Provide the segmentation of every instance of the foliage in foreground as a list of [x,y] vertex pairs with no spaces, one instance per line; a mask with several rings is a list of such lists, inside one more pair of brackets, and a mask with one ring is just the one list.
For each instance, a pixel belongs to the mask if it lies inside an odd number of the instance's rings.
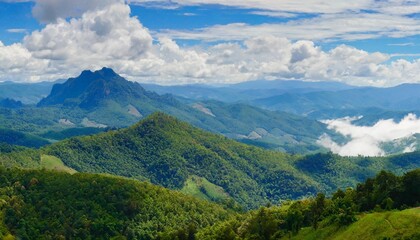
[[1,215],[4,219],[3,227],[0,227],[1,238],[10,233],[20,239],[110,239],[114,237],[121,237],[118,239],[154,239],[158,237],[166,239],[174,239],[174,235],[179,236],[192,234],[199,229],[211,225],[216,222],[229,219],[233,214],[217,205],[146,183],[114,177],[89,174],[77,174],[71,175],[66,173],[40,170],[25,171],[21,170],[0,168],[0,203]]
[[[359,184],[355,189],[339,190],[335,192],[331,198],[327,198],[321,193],[314,198],[284,203],[280,206],[270,207],[264,207],[250,213],[241,220],[239,219],[226,221],[200,231],[196,236],[200,239],[273,239],[294,237],[296,239],[322,239],[344,233],[349,236],[348,228],[353,229],[357,235],[364,231],[368,235],[363,239],[375,239],[381,232],[369,232],[381,228],[384,221],[393,221],[397,227],[393,227],[384,237],[415,239],[420,236],[417,228],[420,221],[420,212],[418,208],[409,211],[408,217],[414,220],[410,222],[397,223],[397,216],[406,216],[396,210],[420,206],[420,190],[418,186],[420,182],[420,169],[406,173],[403,177],[396,176],[391,173],[383,171],[378,174],[375,178],[369,179],[364,183]],[[367,229],[361,229],[362,224],[355,223],[359,216]],[[377,212],[364,217],[365,212]],[[387,215],[382,215],[382,211],[396,211],[387,213]],[[304,232],[300,234],[301,228],[305,228]]]

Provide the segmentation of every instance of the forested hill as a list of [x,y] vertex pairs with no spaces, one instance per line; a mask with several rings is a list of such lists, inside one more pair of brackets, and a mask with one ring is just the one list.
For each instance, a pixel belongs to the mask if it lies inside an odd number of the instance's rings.
[[146,183],[114,177],[80,173],[72,175],[63,172],[32,170],[27,171],[0,168],[0,239],[20,239],[24,240],[35,239],[166,239],[186,239],[200,229],[222,220],[227,220],[236,215],[217,205]]
[[69,167],[80,172],[106,173],[144,180],[173,189],[180,189],[190,194],[218,201],[231,198],[246,208],[256,208],[269,202],[276,203],[280,200],[297,198],[312,195],[319,191],[331,193],[337,188],[353,186],[384,169],[400,174],[420,166],[419,152],[384,158],[367,158],[363,157],[345,158],[330,154],[321,154],[305,156],[291,155],[265,150],[236,142],[225,137],[203,131],[162,113],[156,113],[129,128],[85,137],[74,138],[53,144],[38,151],[18,149],[9,153],[0,154],[0,162],[5,166],[43,167],[51,162],[63,163]]
[[216,185],[222,187],[227,194],[242,205],[252,209],[269,201],[276,201],[287,198],[295,198],[315,193],[320,187],[317,183],[294,168],[291,164],[292,156],[276,152],[271,152],[258,148],[239,143],[222,136],[202,131],[163,113],[156,113],[135,125],[129,128],[86,137],[69,139],[50,146],[42,150],[45,154],[58,157],[68,166],[78,171],[89,172],[107,173],[149,181],[173,189],[181,189],[189,177],[196,176],[203,178]]

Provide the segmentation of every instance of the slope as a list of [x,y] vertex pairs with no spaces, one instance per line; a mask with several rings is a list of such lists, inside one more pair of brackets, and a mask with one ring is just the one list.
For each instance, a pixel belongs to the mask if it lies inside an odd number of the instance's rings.
[[0,198],[1,210],[0,221],[3,215],[5,226],[0,227],[0,238],[10,233],[18,239],[114,239],[172,239],[176,236],[187,236],[192,234],[197,230],[210,225],[218,221],[228,219],[235,215],[217,205],[146,183],[121,178],[88,174],[76,174],[72,175],[60,172],[32,170],[28,171],[0,168]]
[[409,209],[402,211],[394,211],[371,213],[361,215],[357,221],[346,227],[342,227],[335,225],[328,225],[315,230],[315,229],[308,227],[301,230],[297,235],[291,238],[287,237],[283,239],[310,240],[323,239],[327,240],[332,239],[338,240],[355,239],[377,240],[382,239],[416,239],[420,238],[420,232],[418,232],[418,227],[420,224],[420,208],[415,208],[413,209]]
[[205,132],[162,113],[156,113],[130,128],[87,137],[75,138],[57,143],[42,150],[45,154],[58,157],[68,166],[78,171],[108,173],[145,180],[170,188],[181,189],[189,177],[194,175],[204,178],[213,184],[222,187],[230,196],[241,204],[249,208],[255,207],[270,201],[276,201],[287,198],[295,198],[316,192],[318,184],[295,169],[290,163],[293,157],[285,154],[267,151],[235,142],[224,137]]

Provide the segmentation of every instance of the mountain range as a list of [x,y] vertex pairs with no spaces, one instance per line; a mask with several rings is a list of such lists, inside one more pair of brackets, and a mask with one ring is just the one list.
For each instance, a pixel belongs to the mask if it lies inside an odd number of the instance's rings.
[[[79,76],[54,85],[49,95],[42,99],[37,105],[26,105],[6,97],[0,110],[0,143],[0,162],[0,238],[9,239],[218,239],[321,239],[327,236],[338,239],[351,237],[371,239],[378,238],[417,239],[419,192],[417,186],[419,181],[420,151],[383,157],[342,157],[325,151],[315,144],[320,134],[328,133],[338,142],[346,142],[346,136],[335,135],[325,124],[306,117],[284,112],[267,110],[244,103],[227,103],[215,100],[193,100],[168,94],[162,95],[146,90],[139,84],[125,80],[109,68],[96,71],[85,71]],[[353,91],[352,87],[331,84],[330,92]],[[378,115],[394,111],[378,108],[368,108]],[[300,95],[318,93],[309,89],[296,91]],[[358,124],[365,125],[370,120],[361,118]],[[412,144],[412,139],[406,139],[399,144]],[[382,143],[384,148],[395,148],[387,143]],[[360,108],[354,107],[342,111],[355,111]],[[318,152],[314,154],[299,155],[299,153]]]
[[326,150],[315,142],[322,134],[327,133],[332,136],[338,137],[334,132],[326,128],[325,124],[289,113],[269,111],[241,103],[236,104],[210,100],[206,101],[187,101],[183,99],[169,94],[161,95],[145,90],[140,84],[126,80],[107,67],[94,72],[86,70],[77,77],[69,79],[62,83],[56,83],[52,88],[51,93],[40,101],[36,106],[22,106],[17,109],[7,108],[0,109],[0,122],[3,126],[12,128],[13,130],[46,138],[50,137],[54,140],[64,139],[54,137],[68,135],[69,137],[91,132],[82,130],[79,128],[99,128],[105,131],[110,128],[118,128],[130,126],[146,116],[156,111],[161,111],[172,115],[203,129],[222,134],[231,138],[262,147],[295,153],[323,151]]

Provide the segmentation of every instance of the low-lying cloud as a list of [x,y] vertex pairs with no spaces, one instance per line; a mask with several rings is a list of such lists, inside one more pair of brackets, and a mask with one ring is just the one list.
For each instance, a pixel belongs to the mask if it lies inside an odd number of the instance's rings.
[[[319,144],[329,149],[334,153],[344,156],[355,156],[359,155],[368,156],[382,156],[386,154],[383,148],[382,150],[380,144],[410,137],[417,133],[420,133],[420,119],[414,114],[408,114],[399,122],[395,122],[393,119],[381,120],[372,126],[357,126],[352,123],[359,118],[346,117],[338,119],[322,121],[331,129],[351,139],[346,144],[340,144],[332,140],[329,135],[325,134],[320,137],[318,141]],[[405,152],[417,150],[411,145],[406,147]]]

